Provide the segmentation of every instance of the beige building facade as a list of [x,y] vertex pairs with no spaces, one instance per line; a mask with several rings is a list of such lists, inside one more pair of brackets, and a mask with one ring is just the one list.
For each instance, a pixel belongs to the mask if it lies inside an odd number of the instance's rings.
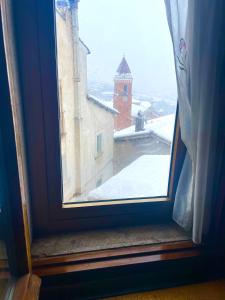
[[70,201],[84,200],[88,192],[100,185],[113,175],[113,135],[115,110],[107,106],[97,99],[87,95],[87,56],[90,52],[86,45],[80,40],[79,36],[77,12],[77,7],[74,3],[62,9],[56,8],[56,25],[57,47],[58,71],[61,135],[61,147],[63,178],[63,184],[64,202]]

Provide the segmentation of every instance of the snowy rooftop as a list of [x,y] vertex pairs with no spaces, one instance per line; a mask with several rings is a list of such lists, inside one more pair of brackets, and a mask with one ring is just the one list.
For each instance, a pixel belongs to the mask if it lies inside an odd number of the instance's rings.
[[100,107],[101,107],[106,110],[114,114],[118,114],[118,111],[110,105],[110,101],[109,104],[107,101],[101,100],[96,97],[92,95],[87,95],[87,99]]
[[114,199],[122,199],[150,197],[163,196],[167,195],[170,161],[170,155],[143,155],[133,162],[128,166],[122,170],[117,174],[104,183],[99,187],[91,191],[88,196],[88,200],[93,201],[99,200]]
[[171,143],[173,138],[174,130],[175,114],[165,116],[149,120],[147,122],[145,125],[145,130],[143,131],[135,132],[135,125],[129,127],[119,131],[114,132],[114,138],[117,139],[132,137],[136,137],[150,134],[152,133],[156,135],[166,141]]
[[151,106],[151,103],[147,101],[139,100],[133,98],[132,101],[132,117],[136,117],[139,111],[141,111],[143,113],[147,111]]
[[[138,100],[133,98],[132,101],[132,117],[136,117],[139,111],[140,111],[144,113],[145,112],[151,107],[151,103],[148,101]],[[99,100],[107,106],[113,109],[113,101],[111,101]]]

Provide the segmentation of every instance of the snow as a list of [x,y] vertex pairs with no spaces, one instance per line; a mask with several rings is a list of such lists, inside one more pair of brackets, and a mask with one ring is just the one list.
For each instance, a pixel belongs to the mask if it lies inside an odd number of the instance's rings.
[[157,118],[152,120],[151,128],[154,133],[158,136],[170,142],[172,142],[174,133],[175,117],[175,116],[176,115],[172,114],[170,115],[169,115]]
[[151,106],[151,103],[147,101],[143,101],[139,100],[133,98],[132,101],[132,117],[136,117],[139,111],[143,112],[143,113],[148,110]]
[[145,130],[143,131],[135,132],[135,125],[129,127],[119,131],[114,132],[114,138],[116,139],[120,138],[133,137],[145,134],[149,134],[152,133],[169,142],[172,142],[174,130],[175,114],[165,116],[149,120],[147,122],[145,125]]
[[113,95],[113,92],[111,91],[105,91],[101,93],[104,95]]
[[147,197],[166,196],[167,194],[169,174],[170,162],[170,155],[143,155],[133,162],[128,166],[112,177],[107,181],[97,188],[89,192],[88,199],[90,201],[110,199],[117,199],[140,198]]
[[[151,106],[151,103],[147,101],[138,100],[133,98],[132,101],[132,117],[136,117],[139,111],[143,112],[143,113],[148,110]],[[108,107],[112,109],[116,109],[113,106],[113,100],[109,101],[97,99],[96,97],[91,96],[91,97],[96,99],[103,104]],[[107,92],[103,93],[106,94],[106,93]]]
[[104,103],[111,108],[115,108],[113,106],[113,102],[110,100],[111,101],[102,100],[103,104]]
[[102,100],[92,95],[88,94],[88,99],[93,101],[106,109],[114,113],[118,114],[118,110],[116,110],[115,107],[114,109],[112,104],[111,106],[111,102]]

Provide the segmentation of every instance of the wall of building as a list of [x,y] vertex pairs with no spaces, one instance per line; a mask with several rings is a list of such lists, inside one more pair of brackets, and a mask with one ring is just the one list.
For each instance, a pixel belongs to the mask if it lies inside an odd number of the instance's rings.
[[[87,56],[89,52],[87,48],[79,39],[78,27],[72,28],[72,23],[71,12],[69,9],[64,16],[58,13],[56,19],[57,24],[58,56],[59,88],[61,107],[61,144],[63,175],[64,201],[83,200],[86,194],[98,184],[101,179],[102,183],[113,175],[113,143],[114,115],[111,113],[91,102],[87,98]],[[102,132],[103,142],[103,150],[100,156],[96,156],[96,135]]]
[[[79,44],[80,52],[80,59],[79,63],[80,69],[80,100],[81,120],[80,124],[81,136],[81,148],[82,150],[80,154],[81,170],[81,194],[85,194],[96,187],[98,181],[101,179],[102,183],[113,175],[113,167],[112,163],[113,155],[113,141],[114,119],[114,115],[110,112],[106,111],[104,108],[100,107],[87,99],[87,51],[82,43]],[[101,155],[96,156],[96,139],[98,134],[102,134],[103,151],[102,151]]]
[[[85,193],[96,187],[100,179],[102,182],[104,182],[113,175],[113,166],[112,162],[113,156],[113,132],[114,124],[113,115],[109,112],[107,112],[101,108],[90,102],[86,107],[85,120],[82,124],[82,132],[81,145],[83,150],[81,154],[81,167],[82,193]],[[102,152],[99,154],[97,154],[97,135],[102,133]]]
[[75,136],[75,124],[74,119],[75,113],[75,109],[74,105],[75,101],[75,88],[77,88],[77,84],[74,80],[74,58],[72,32],[72,19],[70,10],[66,10],[62,16],[58,11],[56,14],[56,26],[57,42],[58,74],[59,94],[60,108],[61,140],[62,169],[63,171],[63,185],[64,199],[70,199],[76,191],[76,185],[77,173],[75,172],[76,168],[76,162],[75,151],[76,147]]

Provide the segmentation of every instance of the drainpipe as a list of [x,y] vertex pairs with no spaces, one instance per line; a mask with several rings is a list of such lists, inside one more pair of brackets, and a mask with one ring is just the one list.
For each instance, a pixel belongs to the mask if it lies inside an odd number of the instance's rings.
[[79,120],[81,119],[81,109],[79,95],[79,86],[80,78],[79,57],[79,35],[78,14],[78,4],[79,0],[70,0],[71,15],[72,23],[72,30],[73,50],[73,57],[74,73],[73,75],[75,91],[75,105],[76,109],[75,113],[75,117]]
[[81,101],[79,93],[80,83],[80,77],[79,54],[79,36],[78,13],[78,4],[79,0],[69,0],[70,2],[72,32],[73,52],[73,61],[74,71],[73,73],[74,89],[75,121],[75,149],[76,171],[75,183],[76,187],[75,195],[78,195],[82,193],[82,168],[81,163],[82,159],[81,156],[82,154],[81,149],[82,145],[81,136],[82,138],[81,131],[81,123],[82,119],[81,108]]

